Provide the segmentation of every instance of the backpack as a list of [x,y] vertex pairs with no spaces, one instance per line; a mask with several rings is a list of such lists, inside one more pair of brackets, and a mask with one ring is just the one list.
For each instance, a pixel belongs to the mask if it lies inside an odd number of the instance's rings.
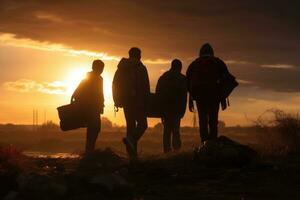
[[208,97],[206,96],[213,97],[217,98],[223,100],[227,99],[234,89],[239,85],[235,78],[227,69],[226,65],[222,64],[218,58],[212,57],[207,58],[202,58],[198,59],[194,62],[191,74],[190,83],[189,87],[193,96]]
[[128,67],[133,64],[128,60],[130,59],[122,58],[117,67],[118,67],[115,73],[112,84],[112,90],[114,103],[116,108],[120,108],[124,106],[126,100],[127,102],[128,98],[128,91],[129,91],[133,90],[132,85],[132,80],[134,72],[133,72],[131,67]]
[[197,59],[193,64],[191,71],[189,85],[192,95],[193,96],[197,98],[209,98],[209,99],[217,97],[218,83],[220,75],[219,74],[218,66],[213,57],[212,58],[208,57],[210,58],[205,58]]
[[115,73],[112,84],[112,90],[114,103],[115,107],[123,107],[124,102],[122,100],[124,95],[122,91],[124,91],[124,88],[121,86],[124,86],[123,82],[122,71],[119,67]]
[[232,74],[228,72],[223,75],[220,80],[220,99],[227,99],[232,92],[239,84],[236,80],[236,79]]

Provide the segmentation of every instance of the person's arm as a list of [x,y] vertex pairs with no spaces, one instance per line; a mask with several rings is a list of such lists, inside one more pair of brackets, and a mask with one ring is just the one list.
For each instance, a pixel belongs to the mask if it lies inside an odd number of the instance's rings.
[[105,99],[104,99],[103,84],[103,80],[101,76],[100,83],[100,114],[103,114],[104,112],[104,107],[105,107],[104,103]]
[[79,85],[77,87],[73,93],[71,97],[70,103],[73,103],[78,97],[82,87],[82,83],[83,85],[82,80]]
[[187,70],[186,74],[187,90],[189,93],[189,108],[190,112],[194,112],[194,108],[193,99],[191,95],[190,81],[191,75],[191,70],[194,62],[190,64]]
[[150,83],[147,69],[143,64],[144,77],[145,85],[145,92],[148,97],[150,94]]
[[182,86],[181,90],[182,88],[181,99],[181,109],[180,113],[181,115],[181,119],[184,115],[186,110],[187,100],[187,89],[186,78],[185,76],[181,76],[183,77],[182,80],[183,78],[182,82]]
[[223,76],[229,73],[228,68],[224,61],[218,58],[219,59],[217,59],[220,72],[220,75]]
[[[220,75],[221,79],[225,76],[227,75],[225,74],[229,74],[228,68],[224,61],[218,58],[218,64],[220,72]],[[222,110],[226,110],[227,106],[227,102],[225,98],[221,98],[223,99],[220,99],[220,102]]]
[[190,93],[189,94],[189,108],[190,112],[194,112],[194,106],[193,99]]
[[194,63],[191,63],[188,68],[186,72],[186,77],[187,89],[189,93],[190,91],[190,84],[191,72],[192,64]]
[[162,85],[161,81],[162,83],[161,76],[158,80],[156,87],[155,93],[158,94],[161,92],[162,86],[160,85]]
[[150,83],[148,73],[146,68],[146,89],[148,90],[146,90],[149,95],[150,93]]

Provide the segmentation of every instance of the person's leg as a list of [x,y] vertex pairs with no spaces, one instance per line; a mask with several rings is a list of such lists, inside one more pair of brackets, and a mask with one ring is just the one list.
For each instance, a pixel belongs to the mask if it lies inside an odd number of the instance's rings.
[[133,152],[136,157],[137,155],[137,146],[138,142],[143,135],[147,128],[148,127],[146,113],[143,112],[143,113],[139,111],[135,108],[135,110],[133,110],[133,114],[134,128],[132,132],[131,140],[133,145]]
[[134,110],[132,107],[128,106],[124,106],[124,108],[123,108],[126,121],[127,135],[124,139],[123,137],[123,142],[126,146],[127,153],[129,157],[135,157],[136,155],[136,143],[135,139],[136,129],[136,123],[134,114]]
[[87,131],[86,148],[86,153],[90,153],[94,151],[95,149],[96,141],[101,128],[101,121],[100,116],[96,116],[88,120]]
[[218,135],[218,118],[219,108],[219,104],[217,103],[213,105],[212,105],[209,110],[209,139],[216,139]]
[[174,118],[172,124],[172,131],[173,129],[172,134],[173,132],[172,139],[172,145],[174,150],[179,150],[181,147],[180,129],[180,123],[181,119],[179,118]]
[[148,127],[147,118],[146,113],[142,112],[138,112],[136,116],[136,124],[137,122],[136,128],[136,132],[135,137],[137,143],[143,135],[146,130]]
[[196,101],[197,105],[198,114],[199,120],[199,125],[201,141],[202,143],[207,140],[208,140],[208,119],[207,106],[204,104],[198,101]]
[[167,117],[166,117],[162,119],[164,128],[163,135],[163,147],[164,153],[167,153],[171,151],[171,128],[170,119]]
[[132,108],[128,106],[129,107],[124,107],[123,110],[124,110],[124,114],[126,122],[126,127],[127,131],[126,136],[131,139],[133,139],[135,134],[136,124],[134,115],[134,111],[133,108]]

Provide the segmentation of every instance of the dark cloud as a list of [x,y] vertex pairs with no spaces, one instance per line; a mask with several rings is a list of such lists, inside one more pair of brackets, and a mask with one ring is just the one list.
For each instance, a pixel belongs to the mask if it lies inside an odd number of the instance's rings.
[[[299,27],[300,17],[298,10],[300,2],[291,0],[285,2],[277,0],[269,1],[244,0],[240,1],[230,0],[213,0],[209,1],[199,0],[190,0],[186,1],[178,0],[153,1],[141,0],[118,0],[110,1],[82,0],[72,1],[62,0],[58,1],[42,0],[38,1],[2,0],[0,8],[0,32],[14,33],[19,37],[30,38],[34,40],[62,43],[77,49],[86,49],[94,51],[103,51],[115,56],[124,56],[130,46],[140,46],[146,58],[153,59],[161,58],[169,60],[175,57],[183,58],[187,65],[190,58],[198,55],[198,50],[202,43],[209,41],[214,45],[217,55],[227,60],[239,60],[245,63],[229,64],[240,79],[248,80],[257,86],[280,91],[300,91],[300,86],[296,80],[299,75],[300,31]],[[294,66],[295,69],[262,67],[263,66]],[[157,73],[161,70],[157,69]]]
[[295,66],[292,68],[280,68],[277,66],[287,67],[284,65],[275,65],[274,68],[270,67],[265,67],[256,65],[252,63],[247,63],[249,64],[237,65],[234,64],[230,66],[231,71],[240,79],[244,81],[245,83],[242,82],[242,86],[249,87],[257,87],[263,89],[271,90],[279,92],[300,92],[299,75],[300,77],[300,68]]

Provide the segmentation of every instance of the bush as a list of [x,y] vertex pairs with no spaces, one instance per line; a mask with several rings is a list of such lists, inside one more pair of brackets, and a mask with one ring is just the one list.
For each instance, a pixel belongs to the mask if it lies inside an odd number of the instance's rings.
[[300,137],[300,119],[298,114],[293,114],[287,113],[281,110],[271,109],[273,110],[267,110],[264,114],[260,116],[256,123],[259,132],[258,137],[259,141],[263,148],[264,153],[276,155],[284,155],[297,152],[299,151]]
[[52,121],[47,121],[46,123],[42,124],[39,128],[39,130],[44,131],[51,131],[55,130],[53,131],[59,130],[59,125],[58,125]]

